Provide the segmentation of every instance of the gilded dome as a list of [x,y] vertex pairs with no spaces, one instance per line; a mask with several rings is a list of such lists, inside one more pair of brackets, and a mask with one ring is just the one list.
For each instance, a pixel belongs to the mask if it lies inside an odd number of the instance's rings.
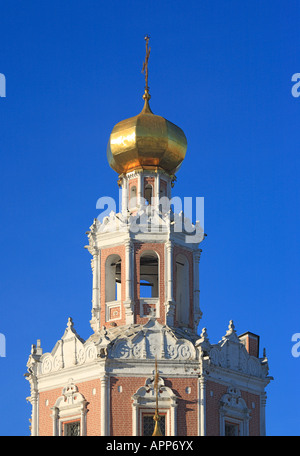
[[172,175],[178,170],[185,156],[187,147],[187,141],[184,132],[176,125],[162,117],[154,114],[151,110],[149,104],[150,94],[146,91],[143,97],[145,101],[144,107],[140,113],[134,117],[126,119],[116,124],[113,129],[110,136],[107,148],[107,156],[110,166],[119,174],[126,173],[136,169],[161,169]]

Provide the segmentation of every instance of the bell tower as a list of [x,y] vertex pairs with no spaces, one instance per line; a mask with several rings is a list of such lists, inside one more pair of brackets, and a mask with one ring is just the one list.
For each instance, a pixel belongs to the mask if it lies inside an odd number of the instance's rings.
[[172,198],[172,188],[176,179],[175,174],[180,167],[186,154],[187,142],[184,132],[180,128],[164,118],[153,113],[150,107],[150,97],[148,83],[148,61],[150,50],[146,36],[146,56],[144,64],[146,80],[143,109],[139,114],[116,124],[110,135],[107,148],[107,156],[109,164],[118,174],[118,184],[122,190],[122,208],[120,214],[111,214],[101,225],[96,219],[88,234],[89,242],[88,248],[93,256],[92,264],[93,274],[93,305],[91,325],[95,331],[104,326],[109,327],[134,324],[145,324],[150,317],[156,318],[160,324],[171,326],[184,326],[195,332],[202,314],[199,308],[199,284],[198,280],[200,252],[198,246],[203,238],[203,233],[198,225],[194,227],[194,238],[192,242],[186,242],[185,221],[183,213],[176,215]]

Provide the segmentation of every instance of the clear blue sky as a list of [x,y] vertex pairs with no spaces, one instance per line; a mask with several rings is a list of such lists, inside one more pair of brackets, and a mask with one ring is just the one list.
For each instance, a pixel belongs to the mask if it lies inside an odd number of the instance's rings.
[[299,388],[300,358],[293,358],[291,336],[300,331],[299,304],[299,203],[300,99],[291,96],[292,75],[300,71],[299,1],[257,0],[173,1],[90,1],[10,1],[1,3],[0,28],[0,72],[6,76],[7,98],[0,98],[1,204],[1,229],[0,332],[6,336],[6,358],[0,358],[1,435],[27,435],[31,408],[25,399],[29,394],[29,383],[23,378],[31,345],[39,337],[44,351],[50,351],[63,333],[69,316],[73,318],[76,329],[84,339],[91,335],[91,282],[90,255],[84,248],[87,242],[86,232],[97,214],[96,201],[100,196],[118,196],[117,175],[106,162],[106,146],[111,129],[119,121],[141,111],[144,81],[141,69],[144,56],[144,34],[151,34],[149,78],[152,110],[177,124],[185,131],[188,141],[187,156],[177,178],[173,195],[205,197],[205,230],[208,235],[202,246],[203,251],[200,264],[201,307],[204,314],[199,328],[206,327],[211,342],[217,343],[225,333],[231,318],[239,334],[248,330],[260,335],[261,348],[266,347],[273,382],[267,389],[267,434],[272,435],[299,435]]

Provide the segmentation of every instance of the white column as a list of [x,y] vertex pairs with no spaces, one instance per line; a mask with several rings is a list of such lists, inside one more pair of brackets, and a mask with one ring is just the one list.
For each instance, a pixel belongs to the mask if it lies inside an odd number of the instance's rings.
[[266,434],[266,425],[265,414],[266,402],[267,396],[265,392],[262,392],[260,398],[260,434],[261,436],[265,436]]
[[132,420],[132,435],[134,436],[138,436],[138,422],[139,412],[139,408],[137,403],[133,403],[132,405],[133,409]]
[[166,278],[165,282],[166,284],[166,323],[171,327],[174,323],[175,308],[173,298],[173,248],[172,243],[170,240],[165,243],[165,250],[166,260],[165,262],[166,266],[165,270]]
[[80,414],[81,412],[80,425],[80,435],[82,436],[86,436],[86,402],[83,402],[81,405],[81,409]]
[[141,202],[143,187],[143,175],[142,173],[138,173],[138,178],[137,195],[137,206],[139,210],[141,207]]
[[130,301],[132,297],[131,295],[132,287],[132,281],[131,276],[132,278],[131,258],[131,253],[132,247],[131,242],[129,239],[125,244],[125,299],[126,301]]
[[173,248],[172,243],[173,242],[170,241],[166,242],[166,265],[167,269],[166,271],[167,279],[166,284],[167,282],[167,300],[172,302],[173,300]]
[[157,211],[159,210],[160,192],[160,175],[159,173],[156,175],[153,192],[154,194],[153,205]]
[[127,178],[123,178],[122,185],[122,213],[125,217],[127,215],[128,203],[128,180]]
[[100,378],[101,386],[101,436],[108,436],[110,431],[109,426],[110,421],[109,416],[109,377],[105,374]]
[[90,322],[92,329],[96,332],[100,330],[100,309],[101,305],[100,292],[100,259],[101,255],[100,251],[97,247],[93,247],[93,259],[91,260],[92,272],[93,276],[92,303],[92,318]]
[[100,273],[99,275],[100,269],[100,252],[98,248],[94,248],[93,259],[93,289],[92,304],[94,309],[96,308],[100,308]]
[[177,434],[177,404],[171,404],[170,411],[171,409],[171,436],[176,436]]
[[197,328],[202,315],[202,313],[200,309],[200,295],[199,274],[199,265],[201,253],[201,250],[197,250],[193,251],[193,301],[194,323],[194,328],[197,332]]
[[125,244],[125,299],[124,304],[125,310],[126,324],[134,324],[133,303],[133,268],[134,264],[133,255],[133,248],[132,241],[128,240]]
[[30,401],[32,405],[31,428],[31,435],[34,436],[38,436],[38,392],[34,390],[32,392]]
[[57,436],[59,435],[58,426],[58,415],[59,411],[57,407],[54,407],[50,410],[52,410],[53,428],[53,436]]
[[205,436],[206,434],[206,381],[204,377],[200,377],[198,381],[198,391],[199,409],[198,413],[199,417],[198,424],[198,432],[200,436]]

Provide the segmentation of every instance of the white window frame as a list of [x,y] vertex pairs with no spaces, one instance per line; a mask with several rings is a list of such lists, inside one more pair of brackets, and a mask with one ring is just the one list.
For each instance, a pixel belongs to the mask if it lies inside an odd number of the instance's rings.
[[67,385],[63,388],[62,392],[62,396],[57,399],[55,404],[52,409],[53,429],[53,436],[63,436],[63,426],[65,422],[70,421],[80,421],[80,436],[86,436],[86,430],[87,402],[82,394],[78,392],[78,387],[70,380]]
[[[154,377],[147,379],[144,386],[138,389],[136,393],[132,396],[133,401],[132,408],[132,435],[135,436],[142,435],[142,419],[143,413],[154,414],[156,406],[156,397],[154,389]],[[177,436],[177,397],[170,388],[165,386],[163,379],[159,377],[158,382],[158,387],[160,392],[158,398],[158,414],[162,413],[166,415],[165,428],[166,436]]]
[[220,435],[225,437],[225,422],[231,422],[239,425],[239,436],[249,436],[249,429],[250,411],[247,406],[245,401],[242,399],[240,390],[236,387],[230,386],[227,391],[227,393],[222,396],[220,403]]

